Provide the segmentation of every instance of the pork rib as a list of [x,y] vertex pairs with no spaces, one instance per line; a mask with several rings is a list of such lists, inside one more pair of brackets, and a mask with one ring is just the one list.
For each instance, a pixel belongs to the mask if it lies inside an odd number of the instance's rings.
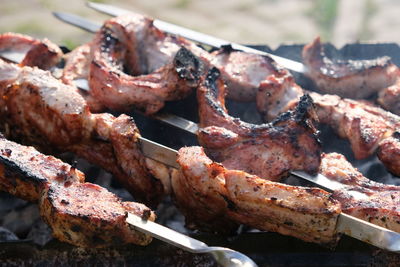
[[185,41],[168,35],[155,28],[151,19],[140,15],[131,15],[123,16],[106,21],[102,28],[96,35],[91,45],[91,60],[89,76],[90,93],[104,106],[112,109],[125,111],[133,106],[147,114],[155,113],[164,106],[165,101],[177,100],[187,96],[198,83],[200,68],[200,62],[189,50],[184,47]]
[[229,169],[242,170],[270,180],[279,180],[291,170],[304,170],[308,172],[315,172],[319,169],[321,149],[313,123],[315,118],[312,100],[308,96],[304,96],[295,111],[283,114],[270,124],[256,125],[244,122],[232,117],[228,114],[224,103],[225,87],[217,69],[212,69],[198,90],[198,94],[200,125],[198,136],[200,144],[205,147],[207,152],[213,160],[220,162]]
[[42,40],[38,40],[26,35],[19,34],[15,33],[5,33],[0,35],[0,51],[9,51],[18,52],[25,55],[23,59],[20,64],[20,66],[36,66],[42,69],[47,70],[53,67],[60,62],[63,56],[63,53],[59,47],[53,43],[46,39]]
[[323,244],[334,244],[338,237],[335,230],[336,223],[340,210],[339,203],[332,199],[330,194],[321,189],[291,186],[265,180],[242,171],[230,170],[208,158],[201,147],[188,147],[179,149],[178,156],[178,162],[181,167],[179,171],[173,173],[172,186],[177,204],[186,216],[188,226],[217,231],[226,231],[238,224],[244,224],[261,230],[272,231],[296,237],[305,241]]
[[140,245],[146,245],[151,242],[151,237],[133,229],[125,222],[128,212],[154,221],[155,215],[151,210],[142,204],[131,202],[124,202],[106,189],[94,184],[84,183],[85,175],[75,168],[53,157],[42,154],[32,147],[23,146],[0,137],[0,189],[23,199],[39,203],[40,214],[53,230],[53,236],[60,240],[74,245],[86,247],[104,247],[132,243]]
[[312,79],[321,93],[336,94],[342,97],[359,99],[368,97],[382,89],[394,84],[397,78],[400,74],[400,70],[392,63],[388,57],[384,57],[373,60],[341,61],[333,61],[326,56],[319,37],[317,37],[314,41],[304,47],[302,53],[303,61],[307,68],[306,74]]
[[138,140],[139,132],[131,117],[122,114],[117,118],[109,114],[92,114],[85,101],[77,91],[76,87],[65,84],[51,76],[51,73],[35,68],[25,67],[21,68],[11,63],[0,62],[0,93],[2,97],[0,101],[1,127],[6,130],[6,134],[25,143],[33,144],[45,151],[71,151],[110,172],[136,197],[150,204],[156,204],[163,197],[163,186],[159,180],[149,174],[145,159],[140,150]]

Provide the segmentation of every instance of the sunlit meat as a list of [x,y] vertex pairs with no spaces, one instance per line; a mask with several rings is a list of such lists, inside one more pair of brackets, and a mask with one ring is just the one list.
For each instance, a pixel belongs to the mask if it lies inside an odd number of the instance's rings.
[[204,229],[218,231],[226,231],[238,224],[244,224],[261,230],[272,231],[296,237],[306,241],[327,244],[335,243],[337,239],[335,229],[337,218],[340,212],[339,203],[332,199],[330,194],[321,189],[291,186],[265,180],[242,171],[230,170],[208,158],[201,147],[188,147],[179,149],[178,162],[181,167],[179,172],[173,173],[172,186],[177,204],[186,216],[186,221],[189,226]]
[[145,201],[150,204],[156,204],[163,196],[163,186],[159,180],[149,174],[145,159],[140,150],[138,138],[139,132],[132,118],[126,115],[115,117],[110,114],[94,114],[90,113],[88,106],[75,87],[63,83],[55,78],[48,72],[35,68],[25,67],[21,68],[11,63],[0,62],[0,91],[1,97],[0,104],[1,125],[7,135],[27,143],[36,145],[45,151],[54,150],[71,151],[112,173],[136,198]]
[[392,63],[388,57],[384,57],[373,60],[354,60],[343,61],[339,60],[333,61],[326,56],[319,37],[311,43],[305,46],[302,53],[303,61],[307,68],[306,74],[312,79],[321,93],[336,94],[342,97],[353,98],[357,99],[361,98],[365,98],[395,83],[396,79],[400,75],[400,71],[397,66]]
[[333,198],[341,203],[342,211],[346,213],[364,220],[400,233],[400,187],[396,186],[383,184],[374,182],[365,177],[347,161],[344,156],[336,153],[332,153],[323,155],[320,173],[324,175],[329,179],[345,185],[344,189],[334,191]]
[[143,111],[147,114],[155,113],[164,106],[164,102],[183,98],[189,94],[198,84],[200,68],[200,61],[185,47],[186,41],[182,39],[170,36],[154,27],[152,19],[139,15],[130,14],[108,20],[96,35],[91,48],[91,61],[89,79],[91,93],[100,103],[109,108],[123,111],[133,107]]
[[146,245],[151,242],[151,237],[132,229],[125,221],[128,212],[153,221],[156,217],[151,210],[142,204],[131,202],[124,202],[106,189],[94,184],[84,182],[85,176],[77,169],[51,156],[47,156],[40,153],[32,147],[22,146],[0,137],[0,189],[23,199],[39,203],[40,214],[52,229],[54,237],[60,240],[74,245],[92,248],[114,246],[129,243],[141,245]]
[[391,112],[395,114],[400,115],[400,77],[399,77],[394,85],[388,87],[380,91],[379,94],[377,101],[382,107]]
[[241,170],[271,180],[278,180],[284,176],[291,170],[304,170],[312,173],[317,171],[319,167],[321,149],[317,136],[317,132],[313,125],[315,116],[311,97],[304,96],[295,110],[281,115],[270,124],[256,125],[244,122],[237,118],[233,118],[228,114],[224,104],[225,88],[217,69],[212,69],[198,90],[198,94],[200,125],[198,136],[200,144],[205,147],[207,152],[214,161],[221,162],[226,168]]
[[[309,94],[314,101],[316,113],[320,122],[330,125],[331,127],[340,137],[348,139],[354,154],[357,159],[363,159],[377,152],[379,157],[389,171],[398,176],[400,175],[400,146],[399,137],[400,117],[384,110],[366,101],[348,99],[333,95],[326,94],[326,95],[310,92]],[[273,83],[266,84],[262,89],[257,96],[258,107],[265,115],[268,121],[278,114],[294,108],[294,107],[304,93],[302,89],[291,81],[275,79]]]
[[221,76],[227,86],[227,97],[239,101],[254,101],[256,97],[257,91],[262,81],[266,80],[268,76],[272,75],[279,77],[287,75],[288,71],[279,66],[274,60],[269,57],[233,50],[230,46],[226,46],[212,53],[211,54],[211,64],[219,69],[221,73]]
[[40,68],[45,70],[49,69],[59,63],[62,58],[63,54],[61,50],[58,46],[46,39],[42,40],[37,40],[29,36],[15,33],[5,33],[0,35],[0,51],[9,52],[14,52],[24,54],[25,55],[19,66],[36,66]]

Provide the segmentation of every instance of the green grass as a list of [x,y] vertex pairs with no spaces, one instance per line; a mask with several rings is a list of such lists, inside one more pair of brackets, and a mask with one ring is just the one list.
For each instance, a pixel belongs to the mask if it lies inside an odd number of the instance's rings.
[[33,35],[38,34],[42,34],[46,33],[46,31],[45,27],[42,22],[39,22],[35,20],[28,20],[30,21],[25,21],[20,23],[16,25],[11,29],[10,28],[11,31],[26,34]]
[[377,11],[378,7],[374,0],[367,0],[366,3],[362,20],[361,28],[359,38],[361,40],[368,40],[370,39],[372,34],[369,27],[370,25],[370,21],[371,17],[373,17]]
[[173,5],[173,7],[181,9],[185,9],[186,8],[190,5],[191,1],[192,0],[177,0]]
[[334,24],[336,18],[337,12],[338,0],[314,0],[312,8],[309,13],[315,20],[320,31],[321,37],[325,40],[330,40],[333,32]]

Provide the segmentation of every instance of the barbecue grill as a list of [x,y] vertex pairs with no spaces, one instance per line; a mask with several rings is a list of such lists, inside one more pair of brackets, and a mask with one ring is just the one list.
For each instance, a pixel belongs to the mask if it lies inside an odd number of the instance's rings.
[[[213,245],[229,247],[242,252],[250,256],[261,266],[322,266],[359,266],[396,264],[399,258],[397,254],[382,251],[358,241],[345,237],[341,240],[336,249],[330,250],[317,245],[306,243],[296,239],[272,233],[267,233],[243,229],[241,234],[227,237],[191,232],[183,228],[183,219],[177,210],[172,207],[170,202],[166,201],[158,210],[159,221],[168,226],[192,235]],[[0,259],[11,265],[18,265],[22,263],[33,264],[99,264],[109,265],[110,263],[140,265],[177,266],[215,266],[216,264],[210,256],[190,254],[155,240],[149,247],[128,246],[121,248],[94,250],[75,248],[53,240],[47,243],[43,241],[49,240],[49,232],[42,226],[37,228],[21,227],[15,227],[19,236],[24,239],[18,241],[12,240],[2,242]],[[321,127],[322,133],[321,137],[325,152],[335,151],[343,154],[368,177],[379,182],[400,185],[400,180],[388,173],[382,165],[373,157],[357,162],[352,155],[348,142],[335,137],[328,127]],[[129,115],[133,116],[143,136],[172,148],[176,149],[186,145],[196,145],[196,137],[164,124],[159,121],[150,119],[132,111]],[[400,65],[399,48],[396,44],[350,44],[338,50],[331,45],[326,46],[327,55],[338,58],[365,59],[386,55],[391,56],[395,64]],[[89,178],[104,186],[109,185],[110,190],[118,192],[124,199],[130,199],[129,195],[117,184],[110,182],[108,174],[69,154],[61,155],[68,162],[78,161],[78,167],[88,173]],[[163,110],[183,117],[193,121],[197,121],[197,103],[193,95],[184,100],[168,103]],[[261,119],[258,115],[253,104],[228,101],[227,106],[231,114],[240,117],[247,122],[261,123]],[[31,204],[26,204],[3,193],[1,203],[6,203],[5,207],[0,206],[5,215],[1,218],[9,218],[21,211],[31,210],[31,216],[35,218],[35,208],[31,208]],[[281,46],[274,51],[265,46],[255,47],[275,54],[295,60],[300,61],[302,45]],[[297,81],[303,88],[312,89],[312,84],[304,76],[295,73]],[[308,185],[304,182],[290,176],[285,182],[294,184]],[[3,219],[3,225],[10,222]],[[14,217],[22,218],[21,214]]]

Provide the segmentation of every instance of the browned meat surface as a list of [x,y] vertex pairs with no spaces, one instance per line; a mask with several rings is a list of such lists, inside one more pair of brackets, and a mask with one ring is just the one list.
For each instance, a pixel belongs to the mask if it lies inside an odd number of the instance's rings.
[[35,202],[39,201],[40,195],[45,188],[50,184],[54,184],[58,186],[67,186],[74,183],[84,182],[84,174],[62,161],[51,156],[47,156],[40,153],[32,147],[23,146],[7,140],[1,136],[0,139],[0,189],[14,195],[29,201]]
[[49,69],[57,64],[62,59],[63,54],[60,48],[56,45],[46,39],[42,40],[37,40],[25,35],[13,33],[5,33],[0,35],[0,51],[11,51],[20,53],[25,54],[25,56],[19,65],[24,66],[36,66],[40,68],[45,70]]
[[378,157],[389,171],[398,176],[400,176],[400,131],[398,127],[396,132],[395,132],[388,138],[383,139],[380,143],[377,152]]
[[220,49],[211,54],[211,64],[220,70],[222,79],[224,80],[227,86],[227,97],[239,101],[254,101],[261,82],[265,80],[268,76],[272,75],[280,77],[288,74],[288,71],[282,68],[272,59],[270,57],[247,53],[234,50],[229,46]]
[[0,87],[1,101],[0,111],[2,122],[1,127],[5,129],[7,134],[18,140],[37,145],[43,150],[49,151],[55,148],[61,151],[71,151],[102,167],[113,174],[137,199],[143,200],[150,204],[158,203],[163,194],[163,187],[160,181],[149,174],[144,157],[140,152],[138,140],[139,132],[132,118],[122,114],[117,118],[109,114],[94,114],[90,113],[88,106],[75,87],[63,83],[51,76],[49,72],[34,68],[27,67],[21,68],[10,63],[0,62]]
[[[91,43],[87,43],[78,47],[66,55],[65,64],[61,78],[63,82],[69,84],[73,84],[74,80],[81,79],[88,80],[89,76],[89,72],[91,61]],[[85,100],[90,109],[91,112],[102,112],[106,108],[96,99],[91,95],[89,91],[79,90],[79,92]]]
[[0,142],[0,190],[4,191],[27,200],[39,203],[40,214],[52,229],[54,237],[74,245],[86,247],[100,247],[120,245],[130,243],[141,245],[146,245],[151,242],[151,237],[131,229],[125,221],[128,212],[154,221],[155,215],[151,210],[142,204],[130,202],[122,202],[118,197],[97,185],[84,182],[85,176],[77,169],[51,156],[43,155],[33,148],[16,144],[1,137]]
[[303,97],[295,111],[285,113],[269,124],[257,125],[249,124],[232,117],[228,114],[224,104],[225,88],[223,82],[219,77],[218,69],[212,69],[198,90],[200,126],[201,128],[198,134],[199,141],[214,161],[221,162],[226,168],[241,170],[271,180],[278,180],[290,170],[304,170],[308,172],[315,172],[319,169],[321,148],[317,136],[317,132],[313,125],[315,116],[312,101],[308,96]]
[[307,68],[307,74],[314,82],[321,93],[336,94],[342,97],[359,99],[367,97],[377,92],[382,89],[392,85],[400,74],[400,70],[392,63],[388,57],[384,57],[373,60],[363,60],[333,61],[326,56],[319,37],[311,43],[305,46],[302,53],[303,61]]
[[261,230],[272,231],[296,237],[306,241],[327,244],[336,242],[337,238],[335,230],[337,218],[340,212],[339,203],[332,199],[330,194],[320,189],[291,186],[269,181],[244,172],[226,169],[223,165],[212,161],[204,154],[203,147],[188,147],[179,149],[178,162],[181,167],[180,171],[173,174],[172,185],[177,204],[185,214],[187,222],[193,226],[220,231],[225,231],[236,224],[244,224]]
[[341,204],[343,212],[400,233],[400,187],[396,186],[377,183],[372,181],[365,177],[356,169],[347,162],[344,156],[334,153],[323,155],[320,173],[324,175],[331,180],[339,182],[345,185],[344,189],[334,191],[333,198],[339,201]]
[[391,112],[395,114],[400,115],[400,79],[399,77],[394,85],[388,87],[380,91],[379,94],[377,101],[382,107]]
[[[322,95],[314,92],[309,93],[313,100],[315,105],[318,118],[320,122],[330,125],[333,130],[341,137],[349,140],[352,149],[356,158],[361,159],[368,157],[378,151],[378,156],[387,168],[394,174],[400,176],[400,143],[398,140],[398,130],[400,126],[400,117],[384,110],[366,101],[346,99],[335,95]],[[301,88],[292,81],[288,81],[283,79],[275,79],[270,83],[262,86],[257,97],[258,108],[262,111],[268,120],[272,119],[278,114],[294,108],[295,105],[304,93]]]
[[127,110],[133,106],[147,114],[155,113],[164,106],[165,101],[181,99],[189,94],[198,84],[198,79],[200,68],[200,62],[189,50],[183,47],[187,41],[167,35],[154,27],[151,19],[143,16],[130,14],[129,16],[123,16],[106,21],[100,31],[96,35],[91,50],[92,58],[89,81],[92,95],[106,107],[117,110]]
[[256,99],[257,108],[266,120],[267,121],[271,121],[278,117],[279,114],[287,111],[294,108],[303,94],[303,90],[300,86],[295,83],[293,76],[289,73],[286,75],[280,77],[273,75],[269,76],[266,80],[261,83],[257,92]]
[[141,245],[148,245],[151,241],[151,237],[135,230],[126,223],[127,212],[140,216],[146,216],[148,214],[150,220],[154,222],[155,216],[145,205],[132,202],[122,202],[116,195],[97,185],[89,183],[78,183],[67,187],[63,186],[51,185],[44,193],[40,201],[40,211],[42,218],[53,228],[53,236],[62,241],[82,247],[99,247],[118,246],[129,243]]

